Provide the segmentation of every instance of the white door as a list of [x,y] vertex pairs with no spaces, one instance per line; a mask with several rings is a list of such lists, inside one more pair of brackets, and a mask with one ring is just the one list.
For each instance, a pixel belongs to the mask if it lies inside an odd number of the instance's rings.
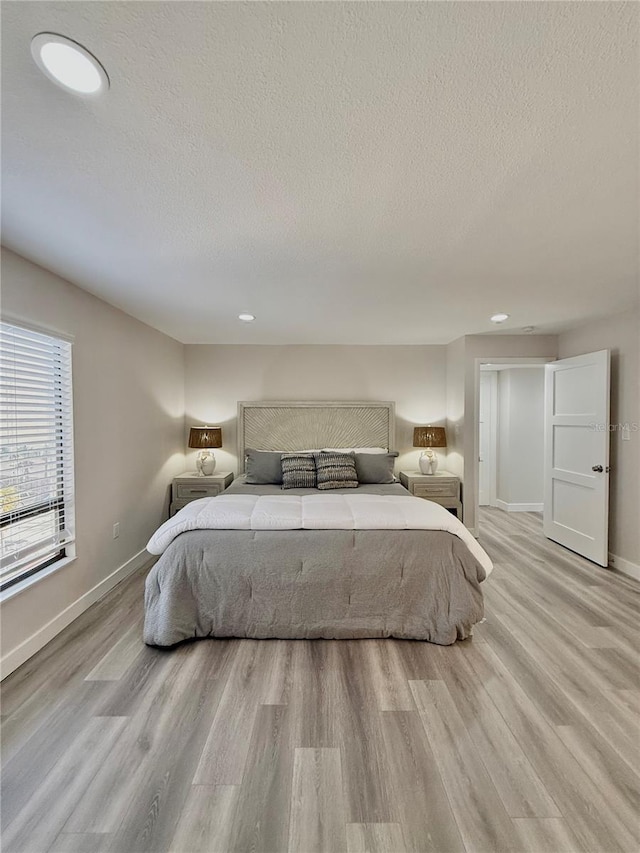
[[480,371],[479,411],[479,502],[480,506],[495,505],[496,456],[496,428],[495,417],[497,405],[497,371]]
[[544,532],[545,536],[603,566],[608,566],[609,418],[610,356],[608,349],[598,352],[556,361],[545,366],[545,457]]

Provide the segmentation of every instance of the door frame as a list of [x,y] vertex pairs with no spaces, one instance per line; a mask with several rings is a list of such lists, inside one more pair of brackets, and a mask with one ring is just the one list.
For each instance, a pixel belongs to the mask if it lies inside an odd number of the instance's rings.
[[474,358],[474,389],[473,442],[473,464],[475,472],[472,495],[465,495],[465,500],[471,499],[475,508],[475,515],[476,523],[475,527],[471,532],[476,538],[479,533],[479,425],[480,369],[481,365],[521,364],[530,366],[547,364],[558,360],[557,356],[543,357],[498,357],[484,356]]
[[[495,507],[497,498],[497,480],[498,412],[498,370],[489,370],[480,372],[479,384],[483,373],[487,373],[490,377],[490,421],[489,444],[490,459],[489,478],[489,506]],[[480,392],[479,390],[478,405],[478,474],[477,478],[478,484],[478,497],[480,490],[480,473],[479,469],[480,459],[480,444],[479,440],[480,420]]]

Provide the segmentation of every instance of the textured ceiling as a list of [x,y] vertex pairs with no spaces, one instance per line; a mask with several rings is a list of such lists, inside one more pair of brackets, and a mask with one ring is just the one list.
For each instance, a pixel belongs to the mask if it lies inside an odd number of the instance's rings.
[[[463,334],[494,330],[487,317],[497,310],[512,314],[500,331],[512,332],[528,324],[545,333],[630,307],[638,295],[638,14],[637,3],[554,3],[4,2],[2,8],[3,243],[183,342],[254,343],[445,343]],[[41,31],[56,31],[79,41],[100,58],[111,78],[111,90],[99,100],[81,100],[56,87],[40,73],[30,57],[30,37]],[[235,319],[242,310],[258,315],[250,327]]]

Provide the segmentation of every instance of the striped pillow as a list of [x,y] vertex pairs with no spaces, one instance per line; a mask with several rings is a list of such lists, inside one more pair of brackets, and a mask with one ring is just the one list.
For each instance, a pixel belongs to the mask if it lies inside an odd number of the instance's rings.
[[282,475],[282,489],[305,488],[316,488],[316,466],[313,454],[289,453],[281,455]]
[[326,452],[315,453],[315,463],[317,471],[317,489],[322,490],[349,488],[358,488],[358,481],[354,456],[349,454]]

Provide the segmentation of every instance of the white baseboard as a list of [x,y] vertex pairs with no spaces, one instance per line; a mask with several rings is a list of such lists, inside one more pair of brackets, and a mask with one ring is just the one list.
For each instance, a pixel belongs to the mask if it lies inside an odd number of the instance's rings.
[[537,512],[539,513],[543,511],[543,503],[508,503],[498,499],[495,504],[497,508],[507,512]]
[[623,573],[637,580],[640,580],[640,565],[631,562],[609,552],[608,558],[609,566],[614,568]]
[[3,679],[16,669],[43,647],[81,614],[105,595],[121,581],[142,566],[151,558],[147,551],[143,549],[101,581],[33,634],[1,658],[0,663],[0,669]]

